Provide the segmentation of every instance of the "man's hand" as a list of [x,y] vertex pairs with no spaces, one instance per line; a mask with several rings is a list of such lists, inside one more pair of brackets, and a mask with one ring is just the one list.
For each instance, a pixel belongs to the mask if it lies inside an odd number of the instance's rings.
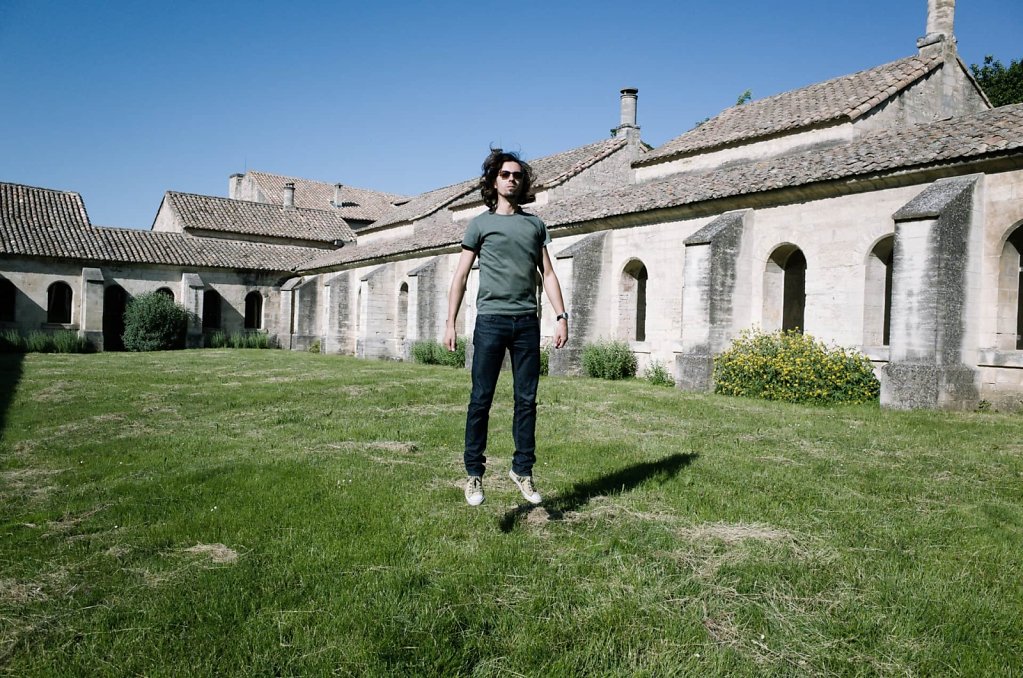
[[444,345],[450,352],[454,352],[456,349],[456,333],[453,325],[446,328],[444,340]]
[[553,338],[553,344],[556,349],[559,349],[566,345],[568,341],[568,323],[566,319],[563,319],[556,322]]

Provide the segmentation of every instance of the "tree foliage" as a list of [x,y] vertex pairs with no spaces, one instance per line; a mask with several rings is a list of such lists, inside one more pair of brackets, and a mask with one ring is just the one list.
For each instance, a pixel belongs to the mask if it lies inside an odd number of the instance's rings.
[[986,55],[982,67],[972,63],[970,70],[992,103],[995,107],[1016,103],[1023,103],[1023,60],[1012,60],[1007,68],[1001,62],[990,55]]
[[130,351],[152,351],[184,348],[190,314],[187,310],[177,304],[167,295],[157,292],[140,294],[129,302],[124,315],[125,330],[123,340],[125,348]]

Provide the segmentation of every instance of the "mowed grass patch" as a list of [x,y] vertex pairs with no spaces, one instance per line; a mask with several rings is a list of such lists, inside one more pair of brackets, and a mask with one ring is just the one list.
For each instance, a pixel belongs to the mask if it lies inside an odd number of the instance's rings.
[[502,376],[491,425],[486,503],[474,510],[463,503],[461,454],[469,376],[464,370],[283,351],[205,350],[146,354],[0,356],[8,393],[0,443],[0,670],[9,675],[407,675],[519,675],[1008,674],[1020,672],[1023,544],[1023,418],[991,413],[888,412],[871,406],[820,408],[677,392],[634,380],[615,382],[551,377],[541,380],[536,478],[545,501],[539,508],[525,504],[509,480],[512,417],[510,373]]

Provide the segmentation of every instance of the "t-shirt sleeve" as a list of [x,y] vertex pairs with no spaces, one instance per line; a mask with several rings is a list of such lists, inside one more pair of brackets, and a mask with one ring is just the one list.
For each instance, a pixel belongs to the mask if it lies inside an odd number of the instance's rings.
[[543,247],[548,246],[552,241],[547,228],[544,222],[537,217],[537,222],[540,230],[540,234],[542,239],[542,243]]
[[482,244],[480,229],[476,219],[473,219],[468,226],[463,237],[461,245],[465,249],[471,250],[478,253]]

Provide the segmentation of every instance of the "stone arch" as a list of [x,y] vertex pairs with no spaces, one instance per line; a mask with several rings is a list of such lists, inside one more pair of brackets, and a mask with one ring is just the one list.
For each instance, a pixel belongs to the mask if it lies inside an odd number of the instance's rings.
[[123,337],[125,329],[124,314],[130,297],[120,285],[114,284],[107,286],[104,290],[103,313],[102,319],[103,329],[103,351],[124,351]]
[[73,293],[70,286],[64,282],[58,281],[49,286],[47,294],[47,322],[58,324],[70,324],[72,320]]
[[401,345],[407,337],[409,298],[409,287],[407,282],[402,282],[399,288],[397,304],[396,338],[399,345],[399,350],[401,350]]
[[630,341],[646,341],[647,286],[648,278],[647,268],[639,258],[632,258],[624,266],[620,277],[619,288],[619,308],[618,337]]
[[203,302],[202,325],[202,330],[216,330],[222,328],[222,297],[216,290],[208,289],[203,292]]
[[879,239],[868,253],[865,264],[864,307],[864,346],[889,346],[890,340],[892,289],[895,235],[891,234]]
[[263,299],[262,294],[258,291],[250,291],[245,298],[245,307],[244,328],[249,330],[256,329],[262,329],[263,325]]
[[13,322],[16,318],[16,304],[17,292],[16,288],[12,282],[6,278],[0,277],[0,322]]
[[1023,350],[1023,255],[1023,222],[1018,222],[1009,231],[1002,246],[999,261],[996,332],[996,348],[1003,350]]
[[156,293],[165,295],[172,300],[176,300],[173,292],[170,288],[166,287],[162,287],[155,290]]
[[763,282],[764,298],[762,325],[765,331],[788,330],[803,332],[805,325],[805,289],[807,262],[805,256],[799,247],[791,243],[785,243],[776,247],[769,256],[766,263]]

